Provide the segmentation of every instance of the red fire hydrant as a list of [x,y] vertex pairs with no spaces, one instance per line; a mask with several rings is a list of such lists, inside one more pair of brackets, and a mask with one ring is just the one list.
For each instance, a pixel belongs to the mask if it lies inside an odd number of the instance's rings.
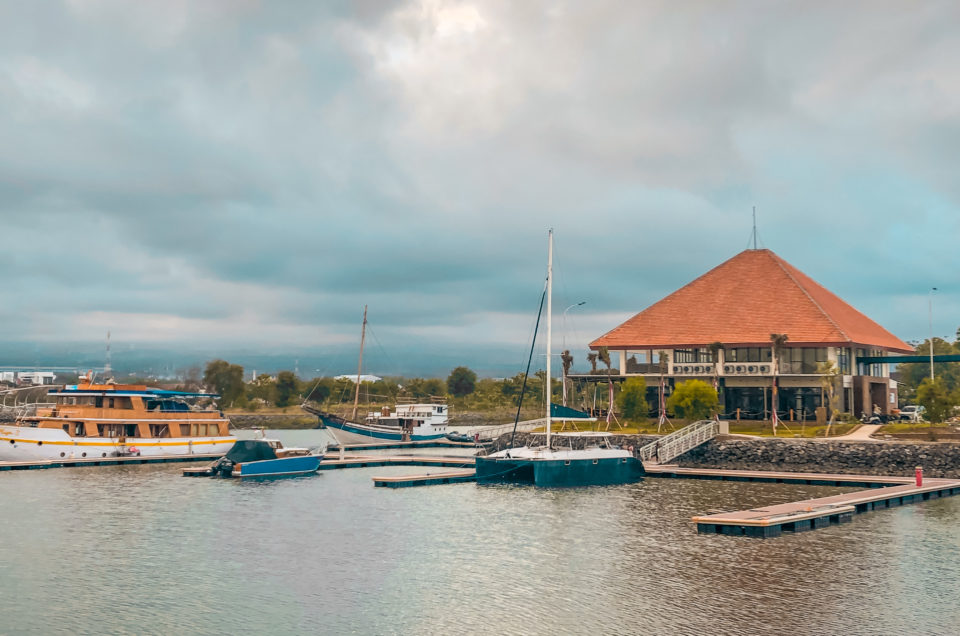
[[922,466],[917,466],[915,469],[915,478],[917,487],[922,487],[923,483],[923,471]]

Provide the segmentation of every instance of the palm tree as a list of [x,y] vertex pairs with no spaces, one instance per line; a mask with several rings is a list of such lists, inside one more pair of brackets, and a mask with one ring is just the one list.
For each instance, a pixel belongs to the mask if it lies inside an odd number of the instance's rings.
[[772,396],[771,401],[772,419],[771,421],[774,434],[776,433],[776,429],[778,422],[777,408],[778,404],[778,398],[777,379],[780,353],[788,340],[788,334],[770,334],[770,338],[772,345],[772,367],[773,371],[772,380]]
[[595,352],[591,352],[587,355],[587,359],[591,366],[591,374],[597,374],[597,366],[598,354]]
[[[723,348],[723,343],[716,341],[709,344],[707,347],[711,353],[714,369],[714,388],[717,392],[719,397],[719,353]],[[717,413],[717,419],[719,419],[719,414]]]
[[569,350],[564,350],[561,354],[562,370],[563,374],[562,379],[562,393],[563,391],[562,402],[563,406],[567,406],[567,389],[566,384],[567,376],[572,366],[573,358]]
[[608,402],[607,425],[608,430],[613,409],[613,387],[611,375],[612,371],[611,358],[607,347],[599,347],[598,352],[600,361],[604,363],[607,368],[608,388]]

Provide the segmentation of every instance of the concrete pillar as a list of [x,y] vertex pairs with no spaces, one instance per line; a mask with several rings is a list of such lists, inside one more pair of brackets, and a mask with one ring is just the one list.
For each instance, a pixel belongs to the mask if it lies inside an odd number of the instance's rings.
[[619,371],[621,376],[626,375],[627,359],[627,351],[622,349],[619,353]]

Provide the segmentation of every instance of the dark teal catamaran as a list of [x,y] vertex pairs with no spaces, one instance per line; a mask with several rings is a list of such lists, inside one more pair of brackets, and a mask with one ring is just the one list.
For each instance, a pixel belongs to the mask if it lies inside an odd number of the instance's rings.
[[[552,404],[547,390],[546,428],[544,444],[512,448],[476,458],[476,476],[479,483],[501,482],[520,483],[548,487],[563,487],[630,483],[642,480],[644,473],[642,462],[629,451],[612,445],[609,433],[566,433],[552,434],[551,423],[555,420],[578,420],[591,419],[586,413]],[[546,387],[550,386],[551,379],[553,234],[551,229],[548,236],[548,262],[546,288],[547,313],[546,356]]]

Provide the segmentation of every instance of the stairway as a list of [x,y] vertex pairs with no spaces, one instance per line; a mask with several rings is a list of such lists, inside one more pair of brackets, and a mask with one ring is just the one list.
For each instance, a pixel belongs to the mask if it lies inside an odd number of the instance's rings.
[[692,449],[714,438],[719,432],[719,423],[715,420],[700,420],[678,430],[640,448],[638,452],[639,458],[644,461],[654,461],[660,464],[664,464]]

